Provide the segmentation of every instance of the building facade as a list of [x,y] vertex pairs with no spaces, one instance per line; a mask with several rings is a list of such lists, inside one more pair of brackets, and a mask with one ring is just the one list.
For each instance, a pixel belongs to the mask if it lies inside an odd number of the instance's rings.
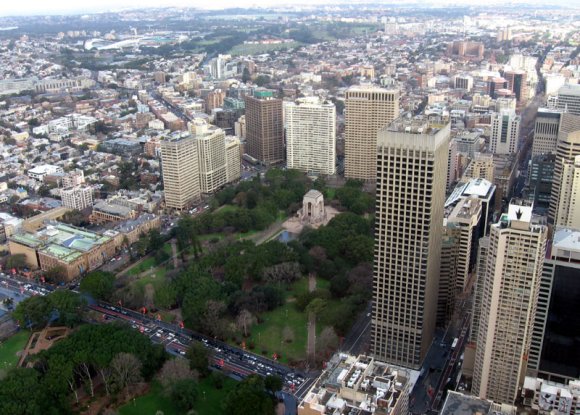
[[481,300],[476,345],[472,392],[483,399],[490,399],[499,403],[514,404],[526,373],[539,290],[541,274],[546,251],[547,227],[536,223],[532,217],[532,204],[522,200],[513,200],[508,209],[508,213],[502,215],[499,222],[491,226],[489,242],[483,275],[478,275]]
[[320,102],[318,98],[300,99],[295,103],[287,103],[284,108],[285,118],[287,167],[305,172],[309,172],[327,175],[335,174],[336,168],[336,110],[334,104]]
[[282,100],[274,98],[271,91],[257,91],[254,96],[245,96],[246,153],[255,158],[265,165],[269,165],[283,162],[285,153],[284,142],[283,107]]
[[518,149],[518,145],[520,125],[520,117],[510,110],[492,114],[491,123],[490,149],[493,154],[512,154],[516,153]]
[[362,87],[358,86],[347,89],[345,103],[345,130],[344,134],[345,144],[345,177],[354,179],[367,180],[376,180],[376,164],[377,134],[380,129],[386,126],[399,116],[399,90],[389,90],[373,87]]
[[190,130],[197,143],[200,188],[202,193],[213,193],[226,184],[226,151],[225,134],[223,130],[207,124],[204,120],[195,120],[190,126]]
[[372,352],[378,360],[413,368],[419,368],[433,339],[436,320],[442,230],[450,125],[438,129],[421,122],[398,119],[388,127],[380,130],[378,140],[374,269],[373,309],[372,322]]
[[166,207],[169,209],[184,210],[200,200],[201,196],[201,191],[199,177],[199,165],[197,143],[194,137],[187,133],[174,133],[161,141],[161,152],[162,168]]
[[62,201],[63,206],[71,209],[82,210],[89,207],[93,206],[93,189],[88,186],[78,186],[66,189],[62,189],[60,193]]
[[555,154],[556,151],[561,113],[559,111],[543,108],[538,110],[535,122],[534,133],[532,147],[532,156],[535,156],[543,154]]

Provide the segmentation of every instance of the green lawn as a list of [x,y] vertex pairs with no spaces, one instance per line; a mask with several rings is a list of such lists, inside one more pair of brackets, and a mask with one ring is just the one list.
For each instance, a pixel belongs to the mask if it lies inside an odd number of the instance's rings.
[[19,358],[16,353],[20,351],[25,347],[28,340],[30,336],[30,331],[23,330],[18,332],[0,344],[0,369],[9,369],[15,367],[18,362]]
[[136,275],[148,270],[156,265],[155,262],[155,258],[153,257],[149,257],[142,262],[137,266],[132,268],[128,273],[128,275]]
[[335,197],[336,193],[336,189],[332,188],[327,188],[326,191],[326,200],[333,200]]
[[165,280],[165,276],[167,271],[165,267],[161,266],[154,269],[151,274],[149,274],[136,280],[133,284],[143,287],[150,283],[157,289]]
[[161,386],[157,383],[153,382],[150,392],[121,407],[118,411],[119,415],[155,415],[158,410],[162,411],[166,415],[179,415],[180,413],[171,400],[163,395]]
[[[163,395],[161,386],[155,381],[149,393],[136,399],[120,408],[118,412],[121,415],[155,415],[157,411],[161,410],[166,415],[180,415],[181,413],[175,406],[170,398]],[[195,409],[199,415],[224,415],[221,406],[227,395],[235,386],[237,382],[230,378],[226,378],[223,389],[218,390],[213,387],[209,379],[205,379],[201,380],[198,386],[199,389],[198,402]]]
[[229,392],[236,386],[237,382],[230,378],[226,378],[224,382],[224,387],[220,390],[215,389],[208,378],[200,381],[199,386],[199,391],[198,402],[195,409],[199,415],[225,415],[221,406]]

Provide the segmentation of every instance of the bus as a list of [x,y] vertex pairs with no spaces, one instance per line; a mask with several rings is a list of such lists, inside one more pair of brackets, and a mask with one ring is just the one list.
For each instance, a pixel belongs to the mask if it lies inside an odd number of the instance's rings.
[[458,341],[460,339],[456,338],[455,338],[452,343],[451,348],[452,350],[455,349],[456,345],[457,347]]

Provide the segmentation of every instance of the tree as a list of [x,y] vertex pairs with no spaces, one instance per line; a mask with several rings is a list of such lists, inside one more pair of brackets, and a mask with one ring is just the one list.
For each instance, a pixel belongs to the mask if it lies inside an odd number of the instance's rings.
[[163,366],[158,376],[160,382],[167,394],[171,394],[172,388],[176,382],[186,379],[196,379],[197,375],[190,367],[189,363],[187,360],[179,358],[175,358],[166,361]]
[[270,83],[271,82],[271,78],[267,75],[258,75],[255,80],[254,83],[260,87],[261,87]]
[[86,302],[79,294],[68,290],[56,290],[46,297],[49,301],[52,307],[53,311],[57,313],[59,323],[63,324],[69,327],[74,327],[82,321],[83,309]]
[[158,307],[167,309],[172,308],[176,304],[177,298],[177,292],[174,285],[168,282],[163,282],[155,292],[154,302]]
[[242,75],[242,82],[245,83],[246,83],[251,80],[251,75],[249,69],[246,67],[244,67]]
[[154,252],[155,252],[163,247],[164,242],[159,230],[155,229],[151,229],[148,233],[147,238],[148,236],[148,250]]
[[45,401],[45,397],[42,391],[41,384],[41,380],[39,372],[30,368],[18,368],[8,372],[7,377],[0,381],[0,413],[4,414],[19,415],[40,415],[44,413],[48,413],[48,405],[52,406],[49,401]]
[[206,377],[210,372],[208,367],[210,362],[211,356],[210,350],[203,345],[202,343],[198,342],[193,342],[187,351],[186,356],[190,363],[190,368],[197,371],[202,377]]
[[255,318],[250,311],[246,309],[242,309],[239,314],[236,320],[237,325],[239,330],[242,330],[244,337],[248,337],[249,335],[248,331],[255,322]]
[[325,327],[320,334],[317,339],[317,350],[321,353],[325,353],[337,347],[339,342],[339,339],[336,333],[332,327]]
[[8,257],[6,261],[6,268],[9,269],[21,269],[26,267],[27,265],[26,256],[23,254],[13,254]]
[[320,314],[327,306],[327,301],[321,298],[315,298],[306,306],[306,311],[315,315],[316,316],[320,315]]
[[45,272],[45,276],[48,281],[56,283],[65,282],[67,279],[67,275],[66,270],[63,266],[59,265],[56,266],[51,268]]
[[120,391],[126,389],[127,397],[129,394],[129,387],[142,381],[143,379],[141,373],[142,363],[136,356],[130,353],[121,352],[115,356],[111,362],[112,380],[115,390]]
[[148,309],[154,309],[155,307],[154,298],[155,300],[155,288],[152,283],[147,283],[144,288],[143,299],[143,305]]
[[273,396],[275,396],[276,392],[280,391],[282,389],[283,383],[282,379],[278,376],[274,375],[268,375],[264,380],[264,382],[265,390]]
[[219,390],[223,388],[226,377],[224,373],[220,371],[212,371],[210,378],[211,383],[214,388]]
[[23,327],[38,328],[46,326],[50,319],[52,310],[52,306],[47,297],[38,296],[34,296],[24,300],[17,305],[13,313],[13,318],[19,322]]
[[110,299],[114,291],[115,277],[113,273],[101,271],[95,271],[86,275],[82,280],[80,284],[80,290],[83,292],[88,293],[95,298],[102,300]]
[[173,401],[179,409],[185,412],[191,410],[194,406],[197,401],[198,396],[198,392],[197,383],[194,379],[183,379],[178,381],[172,386],[171,391],[171,397]]
[[235,387],[227,396],[225,402],[225,408],[224,413],[231,415],[272,415],[274,412],[274,400],[265,391],[264,379],[258,375],[250,375]]

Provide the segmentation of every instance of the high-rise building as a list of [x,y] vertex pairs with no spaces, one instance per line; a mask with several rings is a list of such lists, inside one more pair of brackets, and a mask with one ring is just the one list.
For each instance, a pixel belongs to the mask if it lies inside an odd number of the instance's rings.
[[241,146],[240,141],[237,137],[233,136],[226,136],[226,180],[228,183],[237,180],[241,177]]
[[526,373],[540,284],[541,273],[546,252],[547,226],[536,223],[532,215],[532,203],[521,200],[513,200],[510,204],[507,213],[502,215],[499,222],[491,226],[488,251],[485,260],[485,269],[482,275],[478,275],[481,301],[479,317],[472,388],[472,392],[481,398],[490,399],[499,403],[513,404],[518,396],[518,390]]
[[464,173],[463,178],[464,182],[470,179],[482,178],[494,183],[494,159],[493,154],[485,153],[475,153],[473,160],[469,164]]
[[369,180],[376,180],[376,164],[377,134],[380,129],[386,126],[399,116],[399,90],[390,90],[369,86],[357,86],[347,89],[345,103],[345,177],[354,179]]
[[525,102],[529,96],[527,85],[527,73],[522,70],[511,70],[509,71],[505,71],[503,75],[508,82],[510,90],[514,93],[517,101],[519,103]]
[[559,193],[560,193],[560,200],[556,214],[556,225],[572,228],[580,229],[580,155],[578,155],[572,160],[562,162],[562,170]]
[[297,101],[297,103],[289,103],[285,105],[286,151],[287,157],[287,167],[303,171],[329,175],[334,174],[336,169],[336,112],[334,104],[320,102],[318,98],[306,98]]
[[552,189],[556,155],[552,154],[541,154],[533,157],[530,163],[527,192],[529,196],[529,199],[534,201],[534,208],[537,209],[539,208],[547,210],[549,206]]
[[62,189],[60,193],[62,201],[63,206],[71,209],[82,210],[93,205],[93,189],[88,186],[77,186],[66,189]]
[[551,110],[546,108],[542,108],[538,110],[535,123],[534,133],[532,147],[532,156],[543,154],[554,154],[556,151],[559,128],[561,112],[557,110]]
[[249,96],[245,96],[245,103],[246,111],[245,115],[246,129],[246,153],[267,165],[278,163],[284,161],[284,142],[283,109],[282,100],[273,98],[273,92],[260,90],[255,92],[253,97]]
[[580,315],[575,311],[580,301],[580,231],[567,228],[557,228],[554,233],[549,253],[544,262],[540,290],[528,363],[528,374],[562,382],[580,378]]
[[419,368],[432,342],[436,321],[438,286],[448,150],[450,131],[450,124],[442,128],[435,128],[422,121],[399,119],[380,130],[378,136],[375,240],[372,333],[372,350],[376,359],[413,368]]
[[520,124],[520,117],[513,111],[504,111],[492,114],[491,124],[490,151],[494,154],[513,154],[517,152],[518,148],[518,144]]
[[197,145],[197,149],[200,187],[202,193],[212,193],[222,187],[226,182],[226,153],[225,134],[223,130],[207,124],[203,119],[195,119],[189,126],[191,134],[195,138]]
[[199,175],[199,163],[196,139],[190,134],[186,132],[175,132],[165,137],[161,142],[161,158],[166,208],[172,209],[183,210],[200,200],[201,194]]
[[556,224],[566,219],[562,217],[558,218],[558,212],[566,212],[565,209],[560,208],[560,204],[569,205],[572,201],[564,199],[568,196],[561,192],[564,164],[573,162],[574,158],[580,154],[580,115],[575,115],[564,112],[561,116],[558,139],[556,149],[556,156],[549,210],[549,220]]
[[482,218],[482,201],[477,197],[470,197],[461,199],[449,213],[444,222],[444,236],[441,259],[438,306],[438,321],[443,324],[449,320],[453,311],[457,294],[464,292],[468,283],[470,274],[474,267],[476,259],[477,245],[482,228],[481,224]]
[[558,90],[558,93],[556,103],[556,108],[565,112],[572,113],[570,114],[580,115],[580,84],[566,84]]

